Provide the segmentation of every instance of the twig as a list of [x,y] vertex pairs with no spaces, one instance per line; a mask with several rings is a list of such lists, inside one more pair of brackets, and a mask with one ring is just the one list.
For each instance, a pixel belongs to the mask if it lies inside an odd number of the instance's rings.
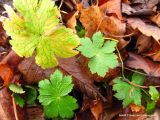
[[143,73],[136,70],[131,69],[127,67],[124,67],[124,69],[129,70],[136,73],[146,76],[150,76],[147,74]]
[[61,2],[58,9],[60,10],[61,6],[62,7],[64,0],[61,0]]
[[16,104],[13,96],[12,95],[12,100],[14,113],[15,117],[16,120],[19,120],[17,112]]

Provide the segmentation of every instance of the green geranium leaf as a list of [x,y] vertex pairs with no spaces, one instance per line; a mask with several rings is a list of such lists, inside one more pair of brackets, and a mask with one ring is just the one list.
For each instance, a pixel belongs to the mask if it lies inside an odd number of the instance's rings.
[[71,76],[65,76],[63,77],[62,73],[59,71],[57,69],[54,73],[54,74],[51,75],[50,80],[48,80],[46,79],[39,82],[39,92],[40,94],[38,98],[40,102],[44,107],[46,117],[51,118],[57,117],[59,116],[63,118],[71,118],[73,115],[73,110],[77,109],[78,106],[76,102],[76,99],[68,95],[68,93],[70,93],[73,87],[72,80]]
[[13,96],[16,103],[18,105],[21,107],[23,107],[25,103],[24,99],[18,94],[14,93]]
[[22,87],[15,84],[10,84],[9,87],[10,90],[15,93],[19,93],[20,94],[25,93],[25,92]]
[[155,87],[153,86],[149,86],[149,93],[151,96],[151,100],[156,101],[159,99],[159,93]]
[[81,54],[89,58],[90,58],[88,65],[90,69],[90,70],[93,74],[96,73],[102,77],[104,77],[106,73],[111,68],[115,68],[118,64],[117,55],[114,53],[117,42],[113,41],[110,41],[104,42],[103,34],[102,36],[101,32],[98,32],[94,34],[92,38],[92,42],[89,38],[81,38],[81,46],[77,48],[80,52],[81,50]]
[[[124,82],[120,77],[118,78],[117,78],[114,80],[112,81],[116,84],[113,85],[113,90],[117,92],[115,94],[114,96],[119,100],[123,100],[123,107],[127,107],[130,103],[133,103],[137,105],[141,105],[141,96],[142,98],[141,92],[141,88],[136,87],[127,83],[128,82]],[[132,77],[132,81],[130,82],[133,82],[135,84],[142,85],[144,80],[144,76],[140,75],[141,74],[134,73]]]
[[37,97],[37,92],[35,88],[31,86],[26,85],[24,88],[25,92],[25,101],[29,104],[34,104],[35,101]]
[[32,56],[34,52],[36,56],[36,63],[40,65],[43,68],[48,68],[52,67],[57,66],[58,62],[56,58],[56,56],[63,58],[66,58],[71,57],[77,54],[78,52],[74,50],[79,44],[79,38],[77,35],[73,34],[72,30],[60,25],[60,19],[59,21],[60,14],[58,9],[51,0],[13,0],[14,5],[17,11],[18,11],[20,15],[16,14],[11,7],[7,6],[5,6],[5,8],[10,18],[6,18],[4,22],[3,21],[4,27],[4,28],[11,37],[12,39],[10,42],[12,46],[12,49],[20,56],[28,57]]

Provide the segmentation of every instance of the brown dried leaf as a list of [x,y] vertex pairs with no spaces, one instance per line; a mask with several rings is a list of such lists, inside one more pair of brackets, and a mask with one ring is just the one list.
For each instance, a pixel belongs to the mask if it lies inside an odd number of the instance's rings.
[[100,6],[101,11],[105,14],[115,14],[119,20],[120,20],[124,19],[122,18],[121,5],[121,0],[108,0],[106,3]]
[[160,77],[160,64],[158,63],[156,63],[150,60],[139,55],[137,55],[133,53],[129,53],[129,57],[126,62],[126,66],[136,69],[140,69],[147,73],[148,75],[149,76]]
[[101,12],[98,6],[96,6],[92,5],[92,6],[86,9],[83,9],[79,12],[81,13],[80,17],[80,21],[85,28],[87,32],[86,35],[88,37],[92,37],[92,35],[93,35],[95,31],[97,31],[98,26],[100,25],[102,20],[103,20],[103,18],[101,14]]
[[0,75],[1,81],[2,79],[4,83],[3,83],[2,87],[7,86],[9,84],[10,84],[11,79],[12,81],[13,76],[13,72],[11,68],[9,68],[11,67],[6,64],[0,64]]
[[25,80],[27,83],[28,84],[38,83],[39,81],[45,79],[45,78],[49,78],[50,74],[52,74],[54,71],[54,69],[45,69],[45,70],[43,69],[35,63],[35,61],[34,57],[30,57],[32,58],[26,58],[22,61],[20,63],[18,66],[19,71],[24,75]]
[[146,110],[145,109],[145,107],[143,106],[139,106],[134,104],[130,104],[129,107],[130,108],[132,112],[138,112]]
[[[14,109],[13,108],[12,99],[10,95],[7,90],[7,88],[4,88],[0,90],[0,119],[3,120],[17,120],[15,117]],[[18,108],[17,111],[19,120],[25,120],[28,118],[24,116],[24,111],[21,111],[23,110],[17,107]]]
[[104,107],[103,109],[103,104],[101,100],[94,100],[96,101],[92,101],[90,105],[91,111],[92,113],[95,118],[95,120],[99,120],[100,116],[101,114],[102,116],[103,111]]
[[133,29],[137,29],[145,35],[150,37],[151,35],[158,43],[160,39],[160,28],[156,26],[151,25],[144,23],[141,19],[137,18],[129,18],[127,19],[129,26],[130,24]]
[[143,55],[145,55],[151,58],[152,59],[154,60],[152,61],[160,61],[160,45],[155,41],[154,41],[149,51],[148,51]]
[[67,21],[67,27],[68,27],[74,30],[75,32],[76,30],[75,29],[77,21],[76,18],[79,12],[77,11],[71,16],[73,17],[69,17],[71,18]]
[[124,35],[124,34],[126,31],[126,24],[125,23],[121,21],[117,18],[113,16],[107,17],[109,16],[105,16],[102,21],[99,28],[101,31],[101,32],[106,33],[107,33],[108,31],[109,35],[111,34],[112,35]]
[[160,13],[157,14],[151,17],[151,20],[160,27]]
[[78,89],[82,92],[86,94],[89,98],[93,98],[94,99],[100,97],[103,101],[107,101],[106,100],[100,93],[97,89],[95,85],[94,87],[93,80],[82,70],[80,65],[75,57],[70,57],[72,58],[64,59],[58,59],[59,62],[59,66],[60,70],[61,70],[66,73],[70,74],[74,78],[73,81],[74,84],[76,89]]
[[150,48],[152,44],[152,38],[142,34],[142,35],[139,36],[136,44],[136,48],[138,49],[138,53],[141,53],[147,51],[149,48],[150,50]]

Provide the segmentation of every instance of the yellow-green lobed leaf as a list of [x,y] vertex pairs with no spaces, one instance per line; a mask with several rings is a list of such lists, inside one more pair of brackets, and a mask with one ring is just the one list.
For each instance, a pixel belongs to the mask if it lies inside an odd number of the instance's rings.
[[13,9],[9,6],[5,6],[7,12],[10,18],[6,18],[4,22],[3,22],[5,30],[6,30],[7,34],[11,36],[12,40],[10,42],[12,46],[12,48],[19,56],[23,57],[28,57],[32,56],[35,51],[36,58],[35,56],[36,62],[36,63],[42,67],[43,68],[47,68],[54,67],[58,65],[58,60],[57,62],[56,56],[63,58],[66,58],[74,56],[78,53],[75,49],[79,44],[79,38],[78,36],[74,34],[72,30],[63,26],[60,26],[60,19],[59,21],[60,14],[58,9],[51,0],[13,0],[15,8],[19,13],[20,14],[16,14]]

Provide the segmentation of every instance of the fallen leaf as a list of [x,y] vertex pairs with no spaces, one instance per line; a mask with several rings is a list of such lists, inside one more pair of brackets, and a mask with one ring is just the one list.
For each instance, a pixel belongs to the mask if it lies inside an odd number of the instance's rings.
[[151,20],[160,27],[160,13],[157,14],[151,17]]
[[62,71],[71,75],[72,75],[73,79],[73,82],[75,86],[75,88],[86,94],[87,96],[94,99],[100,97],[103,101],[107,101],[106,100],[97,89],[95,85],[93,84],[93,80],[82,70],[80,65],[75,57],[70,57],[72,58],[64,59],[58,59],[59,61],[59,67],[61,71],[62,69]]
[[71,18],[67,21],[67,27],[68,27],[74,30],[75,32],[76,30],[75,29],[77,22],[76,18],[77,20],[76,16],[77,17],[79,12],[77,11],[71,16],[73,17],[69,17]]
[[129,106],[132,112],[138,112],[146,110],[145,109],[145,107],[143,106],[139,106],[134,104],[130,104]]
[[99,28],[100,29],[102,33],[107,33],[108,31],[109,35],[118,35],[116,36],[121,35],[123,36],[126,31],[126,23],[125,23],[121,21],[117,18],[113,16],[107,17],[109,16],[105,16],[102,21]]
[[152,44],[152,38],[142,34],[142,35],[139,36],[137,40],[136,47],[137,50],[138,48],[138,53],[147,52],[145,51],[149,50]]
[[0,64],[0,77],[3,81],[4,82],[2,86],[3,87],[8,85],[9,84],[10,84],[11,79],[12,81],[13,76],[13,72],[11,68],[9,68],[11,67],[6,64]]
[[34,106],[32,107],[28,107],[27,106],[26,111],[28,118],[28,120],[45,120],[44,115],[44,114],[43,110],[41,106]]
[[160,64],[158,63],[156,63],[150,60],[139,55],[137,55],[133,53],[129,53],[129,57],[125,63],[127,64],[125,65],[131,68],[137,69],[141,69],[142,70],[148,74],[148,76],[159,77],[160,77]]
[[19,63],[18,67],[19,71],[23,74],[26,82],[28,84],[38,83],[39,81],[44,79],[47,78],[49,79],[50,73],[51,75],[54,71],[54,69],[43,69],[35,63],[35,61],[34,57],[29,57],[31,58],[26,58],[22,61]]
[[144,54],[144,55],[149,57],[154,61],[160,61],[160,46],[155,40],[149,50],[145,53]]
[[102,116],[103,111],[104,107],[103,109],[103,104],[101,100],[94,100],[96,101],[92,101],[90,105],[91,111],[96,120],[99,120],[100,116],[101,114]]
[[160,28],[156,26],[151,25],[144,23],[141,19],[137,18],[129,18],[127,19],[129,26],[130,24],[133,29],[137,29],[145,35],[150,37],[151,35],[158,43],[160,39]]
[[86,35],[88,37],[92,37],[92,35],[93,35],[96,30],[97,32],[98,27],[101,23],[103,19],[102,14],[101,16],[101,12],[98,6],[96,6],[92,5],[92,6],[86,9],[83,9],[79,12],[81,13],[80,17],[80,21],[85,28],[87,32]]
[[116,15],[119,20],[123,20],[122,16],[121,7],[121,0],[108,0],[107,2],[100,6],[101,11],[105,14],[115,14],[115,17]]
[[153,9],[160,1],[158,0],[148,0],[147,5],[148,8]]
[[[0,119],[3,120],[17,120],[15,117],[15,115],[13,107],[12,99],[10,94],[8,93],[7,88],[4,88],[0,90]],[[19,120],[26,120],[26,117],[24,115],[24,111],[21,109],[17,107],[16,106]]]

